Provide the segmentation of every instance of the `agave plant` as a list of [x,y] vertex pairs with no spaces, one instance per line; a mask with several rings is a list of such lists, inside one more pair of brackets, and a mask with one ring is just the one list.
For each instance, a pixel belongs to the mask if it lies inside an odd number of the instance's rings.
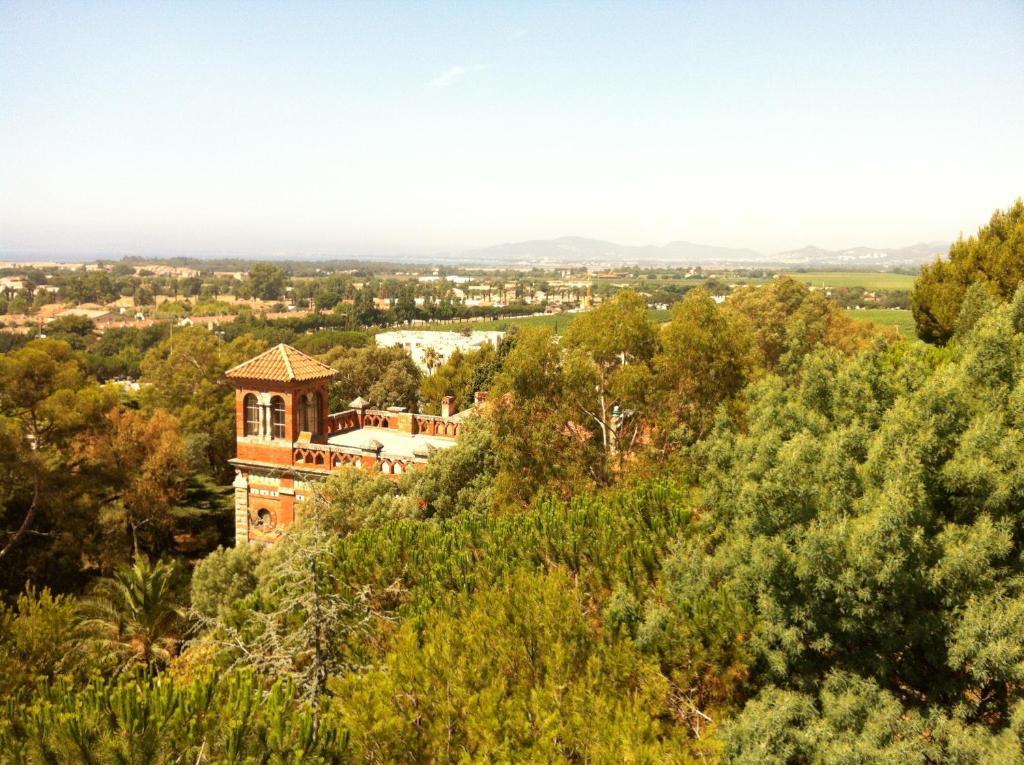
[[113,666],[116,672],[137,668],[159,668],[166,665],[176,653],[184,615],[177,601],[173,587],[174,564],[167,562],[152,563],[144,556],[138,556],[133,565],[120,567],[111,578],[102,579],[87,598],[83,599],[79,611],[78,629],[83,651]]

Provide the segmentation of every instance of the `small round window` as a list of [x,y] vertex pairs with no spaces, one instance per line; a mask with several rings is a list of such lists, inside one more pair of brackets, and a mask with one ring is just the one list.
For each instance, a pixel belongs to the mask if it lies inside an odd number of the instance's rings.
[[274,513],[268,509],[262,508],[257,510],[254,522],[255,529],[268,530],[273,529],[276,524],[276,519]]

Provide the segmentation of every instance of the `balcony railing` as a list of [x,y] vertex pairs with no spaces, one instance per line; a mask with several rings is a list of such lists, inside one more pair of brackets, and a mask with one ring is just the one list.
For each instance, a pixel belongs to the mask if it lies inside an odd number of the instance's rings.
[[362,427],[370,427],[409,431],[402,427],[399,423],[408,423],[411,417],[411,433],[444,438],[456,438],[461,434],[462,424],[449,418],[431,415],[400,413],[379,409],[367,409],[360,411],[353,408],[328,415],[328,434],[347,432]]
[[292,461],[294,465],[331,470],[355,464],[361,465],[361,457],[344,451],[340,448],[322,444],[306,444],[293,447]]
[[353,468],[367,470],[387,475],[399,475],[409,470],[414,463],[408,460],[367,454],[368,455],[353,454],[336,446],[320,444],[305,444],[293,447],[292,458],[293,464],[301,468],[328,472]]
[[339,412],[329,414],[327,419],[328,433],[334,433],[345,432],[356,429],[360,427],[359,412],[353,408]]
[[455,438],[461,433],[461,423],[452,421],[448,418],[441,417],[430,415],[422,415],[418,414],[414,416],[416,432],[421,434],[433,436]]

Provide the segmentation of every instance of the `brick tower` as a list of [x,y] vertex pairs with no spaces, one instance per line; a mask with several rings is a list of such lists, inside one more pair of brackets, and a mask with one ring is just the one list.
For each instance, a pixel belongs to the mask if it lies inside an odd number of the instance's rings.
[[296,502],[304,497],[302,492],[306,485],[291,469],[295,444],[325,443],[328,427],[328,383],[336,373],[334,369],[289,346],[281,344],[250,360],[227,371],[226,376],[236,384],[236,452],[235,507],[236,540],[272,542],[294,520]]
[[408,471],[422,468],[433,453],[453,446],[470,411],[453,412],[454,398],[444,398],[441,417],[408,412],[402,407],[375,409],[359,397],[345,410],[328,414],[328,384],[337,371],[290,346],[281,344],[224,373],[236,385],[236,457],[229,461],[236,468],[235,491],[236,543],[273,544],[295,520],[298,508],[316,484],[337,471],[355,469],[397,480]]

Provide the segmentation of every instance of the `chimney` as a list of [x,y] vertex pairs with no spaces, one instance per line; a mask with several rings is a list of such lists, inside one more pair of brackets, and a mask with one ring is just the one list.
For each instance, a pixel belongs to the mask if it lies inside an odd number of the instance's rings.
[[448,395],[442,398],[441,403],[441,416],[446,418],[451,417],[454,413],[453,411],[455,400],[453,396]]
[[488,392],[486,391],[476,391],[474,394],[474,406],[478,406],[483,403],[487,400]]

